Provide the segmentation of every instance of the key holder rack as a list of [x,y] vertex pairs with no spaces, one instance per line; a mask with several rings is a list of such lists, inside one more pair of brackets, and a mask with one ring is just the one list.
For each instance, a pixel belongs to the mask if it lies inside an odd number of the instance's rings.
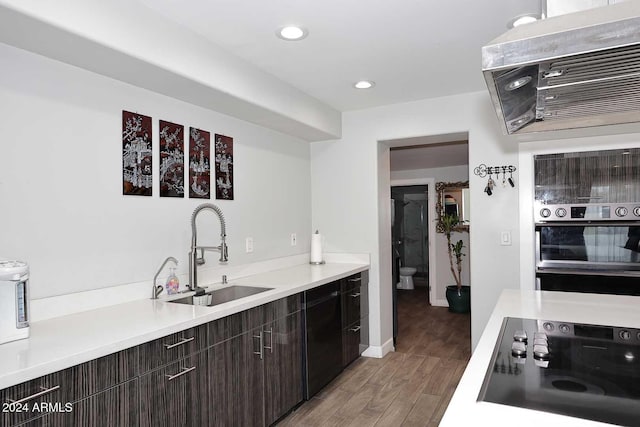
[[[515,187],[515,182],[513,178],[513,173],[517,170],[515,166],[511,165],[493,166],[488,166],[484,164],[481,164],[474,168],[474,174],[482,178],[489,177],[486,185],[484,191],[488,196],[492,195],[495,187],[497,186],[497,181],[500,181],[500,175],[502,175],[501,183],[504,188],[508,185],[513,188]],[[495,175],[495,180],[493,179],[493,175]]]

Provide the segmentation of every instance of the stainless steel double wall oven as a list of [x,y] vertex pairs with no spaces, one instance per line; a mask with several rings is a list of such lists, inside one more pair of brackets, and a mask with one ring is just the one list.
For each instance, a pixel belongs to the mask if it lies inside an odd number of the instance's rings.
[[534,157],[535,181],[535,200],[534,205],[536,256],[536,289],[550,290],[635,295],[640,295],[640,148],[544,155]]

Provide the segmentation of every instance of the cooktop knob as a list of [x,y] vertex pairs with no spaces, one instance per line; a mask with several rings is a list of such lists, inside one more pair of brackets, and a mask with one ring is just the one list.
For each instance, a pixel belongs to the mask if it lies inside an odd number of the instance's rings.
[[553,331],[555,328],[554,324],[550,322],[546,322],[543,324],[543,328],[547,331]]
[[526,331],[522,330],[516,330],[513,337],[514,341],[527,343],[527,335]]
[[634,216],[639,217],[640,217],[640,206],[636,206],[635,208],[634,206],[633,212]]
[[545,333],[541,332],[535,332],[534,335],[534,340],[541,339],[546,341],[547,339],[547,335]]
[[631,332],[627,330],[621,330],[619,333],[619,337],[623,340],[630,340],[631,338]]
[[562,208],[557,208],[555,212],[556,216],[560,218],[565,217],[567,213],[566,209]]
[[551,210],[547,208],[543,208],[542,210],[541,208],[540,215],[544,218],[548,218],[551,214]]
[[523,342],[518,341],[514,341],[512,344],[511,348],[512,352],[512,355],[516,357],[526,357],[526,344]]
[[549,351],[548,346],[540,345],[534,345],[533,352],[534,359],[543,360],[548,359],[549,357]]
[[625,207],[619,207],[615,209],[615,214],[619,217],[623,217],[627,215],[628,213],[628,209]]
[[558,328],[562,333],[566,333],[565,334],[570,332],[570,326],[566,324],[560,324]]

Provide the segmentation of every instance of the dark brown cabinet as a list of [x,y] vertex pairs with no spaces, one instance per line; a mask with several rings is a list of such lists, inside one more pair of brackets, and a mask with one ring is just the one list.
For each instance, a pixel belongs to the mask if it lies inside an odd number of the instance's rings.
[[302,360],[302,347],[301,312],[299,311],[288,316],[265,325],[263,329],[264,387],[265,425],[270,425],[291,410],[303,399]]
[[295,295],[242,312],[216,321],[209,324],[209,333],[215,343],[209,350],[210,368],[210,399],[214,404],[209,425],[220,426],[263,426],[272,424],[302,401],[302,344],[300,295]]
[[72,425],[95,426],[269,426],[302,402],[302,313],[301,294],[297,294],[170,335],[91,361],[1,390],[0,402],[23,401],[30,407],[46,405],[49,412],[3,412],[0,417],[0,426],[67,426]]
[[207,399],[209,370],[207,351],[202,351],[159,369],[140,376],[140,426],[200,426],[207,425],[209,408],[212,403]]
[[340,280],[342,309],[343,368],[359,357],[362,352],[368,347],[369,340],[368,317],[368,270]]
[[[253,336],[258,336],[260,329],[255,329],[217,344],[209,349],[210,378],[209,383],[209,399],[211,403],[209,425],[214,426],[264,426],[263,403],[263,384],[262,361],[253,353],[259,351],[259,340]],[[235,317],[236,322],[240,317]]]

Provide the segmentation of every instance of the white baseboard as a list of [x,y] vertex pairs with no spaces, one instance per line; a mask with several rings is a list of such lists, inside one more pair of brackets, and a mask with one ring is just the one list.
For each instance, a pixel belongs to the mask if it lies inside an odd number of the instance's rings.
[[395,351],[393,344],[393,338],[391,338],[381,346],[369,346],[361,355],[365,357],[378,358],[382,358],[391,351]]
[[434,301],[429,303],[433,306],[447,307],[449,306],[447,300],[445,299],[437,299]]

